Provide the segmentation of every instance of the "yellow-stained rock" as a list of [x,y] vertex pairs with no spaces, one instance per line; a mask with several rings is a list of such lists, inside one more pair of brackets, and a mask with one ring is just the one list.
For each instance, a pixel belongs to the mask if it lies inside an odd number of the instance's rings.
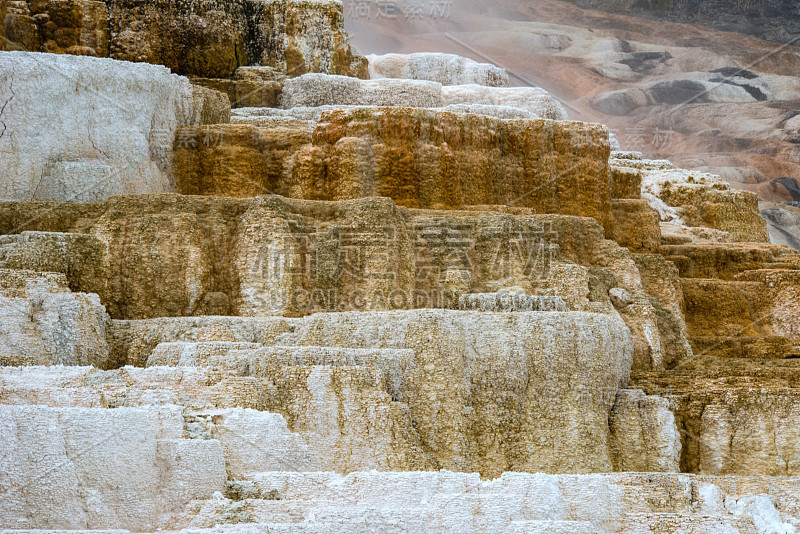
[[230,2],[215,0],[193,0],[189,2],[125,0],[111,0],[109,4],[109,23],[111,34],[111,58],[164,64],[178,73],[210,78],[229,78],[240,65],[268,65],[295,77],[311,71],[364,77],[368,76],[366,59],[356,54],[350,46],[343,25],[343,4],[333,1],[311,2],[284,0],[261,2],[253,0],[237,0]]
[[718,176],[706,173],[672,168],[670,163],[665,161],[629,160],[614,159],[614,163],[635,166],[643,172],[642,192],[660,214],[663,221],[671,221],[690,228],[707,228],[729,233],[733,241],[769,243],[766,221],[760,215],[758,208],[758,197],[752,192],[734,190]]
[[[588,282],[567,272],[568,265],[559,266],[557,235],[550,230],[551,222],[529,214],[514,215],[500,212],[407,210],[382,197],[335,203],[290,200],[274,196],[249,199],[146,195],[115,197],[96,205],[30,203],[26,212],[16,203],[5,203],[4,231],[41,230],[7,237],[3,263],[18,268],[47,269],[67,273],[74,288],[98,293],[115,319],[192,315],[303,315],[319,311],[458,307],[459,296],[471,292],[495,292],[511,286],[532,293],[563,295],[571,309],[587,309]],[[634,263],[617,246],[596,258],[589,254],[582,260],[590,263],[624,261],[633,286],[639,283]],[[589,219],[582,219],[591,229],[586,236],[612,246],[602,238],[602,229]],[[34,211],[42,214],[41,220],[30,216]]]
[[293,166],[297,152],[311,142],[311,132],[305,129],[265,128],[242,124],[218,124],[195,128],[181,128],[176,131],[174,164],[176,187],[182,194],[240,197],[249,197],[273,193],[279,189],[286,173]]
[[800,268],[800,254],[785,246],[757,243],[739,244],[729,243],[723,244],[693,243],[680,245],[666,245],[661,247],[661,253],[679,268],[681,276],[687,278],[713,278],[723,280],[732,280],[745,271],[752,270],[776,268]]
[[105,2],[90,0],[50,0],[45,3],[41,12],[37,12],[35,19],[39,29],[40,48],[42,52],[57,53],[64,53],[105,57],[109,56],[109,40],[108,9]]
[[108,11],[105,2],[93,0],[49,0],[32,2],[27,0],[12,0],[7,2],[3,1],[0,7],[0,21],[5,21],[0,35],[8,38],[7,47],[2,49],[107,57],[109,53],[109,34]]
[[16,51],[38,51],[40,43],[39,38],[38,29],[35,23],[29,6],[27,0],[7,0],[2,2],[5,16],[3,18],[3,31],[5,38],[5,50]]
[[632,167],[628,167],[617,164],[611,166],[611,172],[613,188],[612,191],[612,198],[617,199],[637,199],[641,197],[642,174],[640,170]]
[[[261,135],[245,136],[235,126],[220,127],[232,131],[233,137],[209,152],[204,146],[183,146],[176,140],[178,191],[184,193],[247,196],[261,192],[258,185],[263,183],[264,161],[273,162],[282,172],[270,190],[288,197],[321,200],[340,200],[373,196],[388,196],[401,206],[443,209],[455,209],[465,205],[494,204],[534,208],[537,213],[556,213],[595,217],[609,232],[612,226],[610,176],[608,164],[608,134],[604,127],[590,124],[541,120],[504,120],[483,116],[407,108],[360,108],[352,110],[325,111],[313,131],[311,144],[287,151],[285,141],[274,148],[261,142]],[[241,160],[240,168],[231,170],[223,178],[214,167],[217,160],[227,161],[236,156]],[[299,139],[306,134],[278,129],[262,135]],[[225,187],[213,186],[203,172],[206,167],[217,182],[224,180]],[[185,136],[201,137],[207,129],[184,129]]]
[[0,0],[0,21],[2,21],[2,24],[0,24],[0,51],[5,51],[7,48],[6,38],[5,21],[7,9],[7,0]]
[[652,209],[646,200],[636,199],[612,199],[613,224],[612,239],[621,245],[627,247],[633,252],[657,252],[661,242],[661,232],[659,224],[660,219],[658,213]]
[[735,357],[730,350],[724,359],[712,353],[700,354],[690,360],[686,360],[670,372],[652,373],[633,373],[632,383],[649,393],[663,396],[668,400],[682,436],[681,471],[717,475],[730,475],[759,472],[776,476],[796,475],[800,467],[797,463],[797,423],[800,418],[798,407],[798,390],[795,386],[800,373],[796,360],[757,360]]
[[237,75],[242,69],[238,68],[233,79],[221,78],[192,78],[192,83],[228,94],[232,107],[275,107],[279,106],[282,87],[281,82],[269,80],[268,81],[244,79],[238,79]]

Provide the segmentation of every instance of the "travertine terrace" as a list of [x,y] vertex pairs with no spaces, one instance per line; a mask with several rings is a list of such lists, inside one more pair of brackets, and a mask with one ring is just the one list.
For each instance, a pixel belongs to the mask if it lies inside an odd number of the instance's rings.
[[0,514],[2,532],[63,531],[265,533],[269,532],[790,533],[800,531],[800,253],[772,242],[755,194],[733,190],[717,176],[680,169],[621,149],[603,125],[569,121],[564,106],[541,89],[510,87],[503,69],[442,53],[361,57],[349,45],[336,1],[275,1],[1,0],[5,23],[0,60]]

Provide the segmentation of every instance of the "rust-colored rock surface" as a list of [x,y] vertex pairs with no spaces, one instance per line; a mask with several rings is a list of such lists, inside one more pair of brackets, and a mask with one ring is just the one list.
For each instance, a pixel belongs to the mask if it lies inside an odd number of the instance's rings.
[[[358,108],[324,111],[312,132],[310,142],[301,144],[308,136],[308,129],[219,126],[182,130],[176,142],[176,185],[181,193],[247,196],[272,192],[295,198],[322,200],[340,200],[373,196],[388,196],[401,206],[452,210],[466,205],[496,204],[532,208],[539,213],[556,213],[594,217],[609,229],[612,225],[608,135],[603,126],[571,122],[539,120],[505,120],[483,116],[410,108]],[[216,146],[209,147],[199,141],[209,135],[222,141]],[[191,144],[181,143],[182,135],[198,140]]]

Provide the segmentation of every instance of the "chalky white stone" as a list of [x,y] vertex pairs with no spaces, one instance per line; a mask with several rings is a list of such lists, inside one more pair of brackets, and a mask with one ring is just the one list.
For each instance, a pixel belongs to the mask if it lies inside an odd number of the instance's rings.
[[370,77],[374,79],[385,78],[392,78],[435,81],[444,85],[456,85],[475,84],[498,87],[504,87],[508,85],[508,76],[505,70],[490,64],[477,62],[457,55],[438,53],[415,53],[407,55],[401,54],[368,55]]
[[164,192],[173,190],[171,179],[171,154],[177,126],[199,124],[199,116],[189,79],[171,74],[165,67],[141,63],[132,63],[103,58],[21,52],[0,53],[0,155],[0,198],[18,200],[94,201],[106,198],[111,194]]

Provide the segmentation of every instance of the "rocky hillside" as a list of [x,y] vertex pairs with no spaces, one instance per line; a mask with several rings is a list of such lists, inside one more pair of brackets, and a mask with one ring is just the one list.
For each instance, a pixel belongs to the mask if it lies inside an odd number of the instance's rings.
[[[757,194],[732,188],[720,177],[625,151],[603,124],[569,120],[573,110],[539,87],[509,87],[510,74],[499,66],[439,52],[359,57],[341,26],[346,7],[332,0],[308,2],[70,4],[79,15],[108,9],[109,57],[76,56],[85,48],[0,52],[0,526],[3,532],[104,531],[250,534],[271,532],[794,533],[800,523],[800,252],[771,242],[777,222],[760,217]],[[227,40],[192,41],[196,28],[218,28],[248,51],[247,60],[214,72]],[[66,34],[83,48],[105,25],[79,16]],[[64,5],[54,1],[27,6],[35,28]],[[117,55],[123,41],[152,51],[126,60]],[[161,34],[186,46],[159,49]],[[162,65],[196,69],[186,78]],[[272,55],[249,55],[267,41]]]
[[568,0],[582,7],[604,10],[615,13],[622,13],[659,20],[707,25],[719,30],[746,34],[773,41],[786,42],[796,40],[800,31],[800,5],[791,0]]

